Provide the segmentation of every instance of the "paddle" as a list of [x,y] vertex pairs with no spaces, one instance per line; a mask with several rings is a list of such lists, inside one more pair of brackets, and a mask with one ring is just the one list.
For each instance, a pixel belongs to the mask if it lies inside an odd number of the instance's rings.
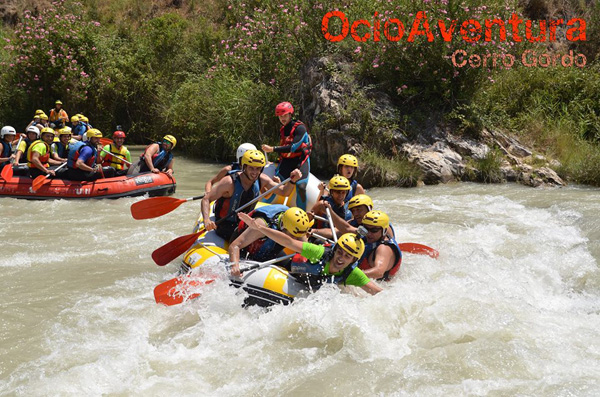
[[328,222],[331,230],[334,243],[337,243],[337,237],[336,233],[335,228],[329,207],[325,207]]
[[[203,285],[207,285],[215,281],[215,279],[205,279],[193,278],[188,275],[184,275],[166,281],[155,287],[154,292],[156,303],[162,303],[169,306],[175,305],[183,302],[185,299],[190,300],[198,297],[201,293],[186,294],[191,289]],[[261,263],[255,263],[242,269],[241,272],[245,272],[251,270],[265,267],[270,265],[293,257],[296,253],[277,258]]]
[[113,140],[109,138],[106,138],[102,137],[104,138],[100,138],[99,143],[104,146],[107,145],[109,145],[113,143]]
[[153,197],[132,204],[130,208],[132,217],[137,220],[147,219],[159,217],[168,213],[176,209],[177,207],[186,202],[201,199],[206,195],[201,195],[185,199],[179,199],[171,197]]
[[412,254],[427,255],[434,259],[438,259],[439,255],[438,251],[428,246],[417,243],[398,243],[399,246],[402,252],[407,252]]
[[[11,159],[10,163],[5,166],[2,171],[0,175],[4,180],[8,182],[13,176],[13,169],[14,159],[15,158]],[[23,138],[23,135],[19,134],[20,136],[19,140],[16,146],[16,148],[18,148]]]
[[[163,266],[171,262],[190,248],[201,234],[205,232],[205,228],[201,228],[199,231],[183,236],[177,238],[153,251],[152,256],[153,259],[158,266]],[[256,198],[227,215],[215,223],[217,225],[226,220],[229,216],[238,212],[253,204],[279,187],[292,179],[287,177],[287,179],[279,183],[270,189],[256,197]]]
[[[33,192],[35,192],[48,181],[49,181],[50,174],[46,174],[48,175],[41,175],[35,178],[32,183],[32,187],[31,188]],[[66,162],[61,165],[54,170],[57,171],[67,165],[67,163]]]
[[112,153],[108,151],[106,151],[103,147],[101,150],[106,153],[114,157],[115,157],[120,160],[126,164],[130,165],[131,167],[132,163],[120,157],[116,156]]

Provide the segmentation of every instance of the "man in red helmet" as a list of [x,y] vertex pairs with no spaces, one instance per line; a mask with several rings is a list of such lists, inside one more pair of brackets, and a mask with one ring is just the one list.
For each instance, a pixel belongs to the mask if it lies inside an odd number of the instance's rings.
[[300,121],[296,120],[292,117],[294,110],[292,104],[288,102],[282,102],[276,106],[275,113],[282,125],[280,129],[280,146],[270,146],[263,143],[262,148],[266,153],[274,152],[279,153],[279,164],[276,171],[276,175],[283,180],[289,177],[291,172],[295,169],[299,169],[302,174],[301,178],[296,183],[296,206],[306,211],[307,200],[306,189],[310,173],[310,155],[312,147],[312,142],[305,125]]
[[131,163],[131,156],[129,150],[123,144],[126,137],[125,132],[118,130],[113,133],[113,143],[104,146],[101,151],[100,155],[102,159],[102,166],[110,166],[116,170],[116,176],[119,176],[127,174],[127,169]]

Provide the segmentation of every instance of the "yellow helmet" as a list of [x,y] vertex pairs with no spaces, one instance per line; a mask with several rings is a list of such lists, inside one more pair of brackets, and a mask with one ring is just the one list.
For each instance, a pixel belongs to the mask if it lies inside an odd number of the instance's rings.
[[385,231],[389,226],[389,219],[388,215],[381,211],[376,210],[372,210],[365,215],[362,220],[362,224],[370,226],[382,227]]
[[329,184],[329,189],[332,190],[338,190],[347,191],[351,189],[351,187],[350,183],[348,179],[344,177],[339,175],[336,175],[330,179]]
[[45,113],[41,113],[39,117],[43,120],[48,120],[48,117]]
[[71,121],[72,123],[74,122],[78,122],[79,120],[79,116],[77,115],[75,115],[71,117]]
[[292,207],[285,211],[281,219],[283,228],[284,228],[295,237],[300,237],[304,236],[310,227],[312,227],[314,220],[310,220],[306,212],[298,207]]
[[257,150],[248,150],[243,154],[241,162],[242,166],[244,165],[258,167],[264,167],[266,164],[266,160],[263,153]]
[[[55,135],[55,130],[49,127],[46,127],[41,130],[41,135],[46,134],[44,133],[49,133]],[[29,133],[29,128],[28,131]]]
[[170,135],[165,135],[163,138],[163,140],[168,142],[172,144],[171,150],[172,149],[176,146],[177,142],[176,138],[174,136]]
[[102,138],[102,134],[98,129],[92,128],[93,129],[89,129],[86,133],[86,137],[89,138],[97,137],[98,138]]
[[71,129],[68,127],[64,127],[58,130],[58,135],[71,135],[72,133]]
[[337,244],[339,246],[345,251],[349,254],[358,259],[360,259],[364,253],[365,247],[364,243],[361,238],[357,234],[351,233],[344,234],[338,239]]
[[58,104],[62,105],[63,104],[61,100],[56,100],[55,103],[55,105],[59,105]]
[[80,115],[79,120],[84,122],[87,123],[89,122],[89,120],[86,116]]
[[337,163],[338,166],[343,165],[344,165],[350,166],[358,168],[358,161],[356,157],[352,155],[348,154],[343,154],[345,155],[340,156]]
[[364,194],[360,194],[351,198],[348,203],[348,208],[349,210],[358,206],[363,205],[367,206],[368,210],[371,211],[373,207],[373,203],[371,199],[368,195]]
[[38,108],[35,112],[36,117],[37,116],[46,113],[43,110],[39,109]]

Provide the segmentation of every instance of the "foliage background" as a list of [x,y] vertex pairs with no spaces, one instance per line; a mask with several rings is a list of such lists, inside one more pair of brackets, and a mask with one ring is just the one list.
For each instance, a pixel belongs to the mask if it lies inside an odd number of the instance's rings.
[[[84,113],[106,136],[119,124],[128,132],[128,141],[144,144],[168,132],[181,139],[178,149],[206,159],[226,160],[241,141],[277,143],[278,121],[272,116],[274,105],[284,99],[299,104],[302,96],[300,71],[312,59],[326,55],[350,60],[355,66],[352,73],[357,82],[388,93],[398,108],[398,122],[408,134],[421,128],[433,115],[459,133],[476,137],[483,127],[500,128],[514,133],[541,152],[561,161],[560,175],[572,181],[600,185],[600,74],[599,57],[600,4],[587,0],[373,0],[322,2],[315,0],[151,0],[25,1],[10,3],[2,18],[0,61],[0,122],[24,129],[36,109],[50,110],[56,98],[62,99],[69,114]],[[375,11],[382,18],[399,17],[408,29],[416,12],[426,10],[430,20],[509,18],[513,12],[531,20],[581,17],[587,21],[587,42],[551,42],[543,49],[553,52],[579,51],[587,56],[586,68],[454,68],[448,56],[455,50],[520,54],[533,44],[488,43],[472,46],[459,39],[447,44],[438,36],[431,44],[418,37],[415,43],[406,43],[406,34],[400,42],[358,43],[349,38],[339,43],[330,43],[321,34],[321,21],[326,11],[343,10],[351,21],[362,19],[373,21]],[[357,96],[355,107],[366,109],[373,106],[366,96]],[[378,149],[366,142],[368,157],[375,163]],[[332,21],[331,30],[340,29],[339,21]]]

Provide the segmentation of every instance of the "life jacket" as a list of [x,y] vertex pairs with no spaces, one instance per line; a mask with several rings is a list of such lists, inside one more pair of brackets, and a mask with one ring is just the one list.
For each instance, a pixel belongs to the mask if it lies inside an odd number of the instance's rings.
[[87,146],[91,148],[93,152],[92,156],[89,157],[85,164],[93,168],[96,163],[97,153],[97,148],[87,142],[78,141],[69,148],[69,152],[67,162],[67,167],[69,168],[78,169],[76,163],[79,157],[81,149],[85,146]]
[[[333,199],[329,196],[325,196],[321,198],[325,201],[329,202],[334,213],[335,213],[341,218],[347,221],[352,220],[352,215],[350,211],[346,208],[347,204],[340,206],[334,203]],[[319,220],[315,220],[315,224],[314,229],[328,228],[330,223],[323,221]],[[325,214],[322,215],[325,216]]]
[[[32,141],[28,138],[24,138],[23,141],[24,143],[25,141],[25,148],[19,160],[19,164],[22,164],[27,163],[27,156],[28,150],[31,145],[34,141]],[[18,151],[18,146],[17,149]]]
[[[386,271],[383,276],[379,280],[387,281],[393,276],[397,273],[400,268],[402,260],[402,254],[397,242],[394,238],[389,237],[383,240],[368,244],[365,242],[365,250],[361,258],[358,262],[360,270],[367,270],[371,268],[369,262],[369,258],[372,253],[381,245],[386,245],[390,247],[394,253],[395,259],[395,263],[392,268]],[[363,237],[363,242],[365,239]]]
[[345,203],[348,203],[350,199],[351,199],[356,195],[356,191],[358,183],[358,181],[356,180],[352,180],[351,183],[351,188],[348,192],[344,200]]
[[[297,158],[302,157],[302,163],[310,156],[312,149],[312,141],[308,133],[308,129],[307,129],[306,138],[302,142],[298,148],[294,152],[284,153],[279,153],[281,158]],[[300,121],[295,121],[288,136],[285,136],[285,127],[288,125],[280,127],[280,146],[286,146],[293,145],[294,141],[295,131],[297,127],[304,124]]]
[[[162,170],[167,167],[170,162],[173,158],[171,151],[167,151],[162,147],[161,142],[155,142],[159,147],[159,151],[152,156],[153,167]],[[140,157],[141,160],[143,160],[146,153],[149,148],[152,144],[151,144],[146,147],[144,151]]]
[[109,166],[118,170],[124,169],[124,163],[118,159],[126,160],[128,151],[126,147],[122,145],[119,150],[112,142],[109,148],[110,155],[106,154],[102,163],[103,166]]
[[[4,158],[8,158],[11,154],[12,148],[11,144],[6,142],[2,139],[1,144],[2,142],[2,150],[0,156],[0,157]],[[0,169],[4,167],[5,165],[10,164],[10,160],[0,163]]]
[[320,288],[322,284],[329,283],[346,285],[346,280],[358,265],[358,261],[356,261],[345,268],[340,275],[324,274],[325,265],[333,259],[334,247],[330,245],[325,245],[325,252],[316,264],[310,262],[299,254],[297,254],[292,258],[291,265],[291,269],[290,273],[299,281],[305,284],[310,288],[315,290]]
[[58,142],[54,142],[53,145],[56,150],[56,154],[61,158],[68,158],[69,150],[69,143],[66,144],[68,145],[63,145],[60,141]]
[[50,122],[54,122],[60,120],[58,119],[62,119],[63,121],[68,119],[68,116],[65,110],[61,108],[57,113],[56,108],[54,108],[50,111],[49,120]]
[[[248,253],[248,259],[252,260],[261,261],[269,260],[275,258],[283,248],[283,247],[268,237],[264,236],[244,248],[244,251]],[[254,218],[261,218],[265,220],[269,228],[281,231],[280,222],[279,222],[281,214],[282,214],[290,208],[280,204],[275,204],[273,205],[264,206],[250,212],[249,215]],[[244,222],[240,222],[237,231],[238,235],[242,233],[247,227]]]
[[[260,195],[260,178],[255,181],[247,191],[244,188],[240,179],[241,172],[231,170],[227,175],[231,177],[234,185],[234,191],[232,196],[228,198],[221,197],[216,201],[214,209],[215,219],[217,221],[227,216],[227,221],[223,222],[236,223],[237,225],[237,219],[234,211],[254,199]],[[253,204],[245,209],[246,214],[254,208]]]
[[230,164],[231,168],[231,171],[241,171],[241,164],[237,162],[234,162]]
[[45,142],[41,140],[37,140],[30,145],[27,151],[27,166],[30,168],[36,168],[34,164],[31,162],[33,157],[33,148],[39,145],[44,145],[46,149],[46,153],[44,155],[40,155],[39,159],[43,166],[47,168],[49,167],[48,161],[50,157],[51,150],[49,145]]

